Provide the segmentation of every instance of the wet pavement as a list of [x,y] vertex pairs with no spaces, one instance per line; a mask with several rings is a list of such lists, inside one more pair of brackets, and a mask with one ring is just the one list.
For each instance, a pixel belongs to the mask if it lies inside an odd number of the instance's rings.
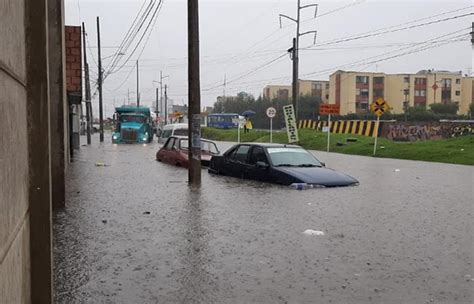
[[[332,168],[345,172],[359,179],[361,186],[299,191],[286,187],[253,182],[202,173],[203,184],[201,190],[190,190],[187,185],[187,171],[154,161],[159,144],[139,145],[113,145],[108,142],[101,145],[82,146],[69,170],[67,208],[54,214],[55,293],[57,303],[474,303],[474,258],[473,201],[474,167],[343,155],[315,151],[318,158]],[[302,233],[309,229],[322,231],[324,235]],[[96,166],[96,162],[103,162],[107,166]]]

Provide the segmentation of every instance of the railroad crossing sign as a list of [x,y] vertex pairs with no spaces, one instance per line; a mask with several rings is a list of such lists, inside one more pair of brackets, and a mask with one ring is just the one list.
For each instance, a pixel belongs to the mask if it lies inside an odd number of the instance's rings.
[[266,113],[266,115],[270,118],[274,118],[276,114],[276,109],[272,107],[268,107],[270,108],[267,108]]
[[371,110],[379,117],[389,110],[389,106],[387,102],[382,98],[378,98],[375,102],[371,104]]

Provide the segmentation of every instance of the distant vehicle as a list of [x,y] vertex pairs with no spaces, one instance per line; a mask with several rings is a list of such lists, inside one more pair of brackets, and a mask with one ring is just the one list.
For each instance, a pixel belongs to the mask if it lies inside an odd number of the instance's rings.
[[154,122],[151,118],[149,107],[122,106],[115,109],[116,111],[114,115],[115,125],[115,129],[112,135],[112,139],[113,143],[147,143],[152,141],[153,139]]
[[[188,158],[189,144],[188,137],[180,136],[170,136],[164,146],[157,152],[156,156],[156,160],[173,165],[181,167],[188,168],[189,164]],[[214,155],[218,155],[219,151],[217,145],[213,142],[205,139],[201,139],[201,164],[204,166],[209,166],[210,159]]]
[[328,168],[310,153],[297,145],[244,143],[235,145],[228,150],[222,155],[212,157],[209,168],[209,172],[212,173],[279,184],[288,185],[303,183],[312,187],[330,187],[359,185],[358,181],[352,177]]
[[216,113],[214,114],[209,114],[207,120],[207,126],[210,127],[227,129],[230,128],[237,128],[238,126],[238,118],[242,118],[244,117],[236,113]]
[[169,124],[165,125],[161,131],[160,136],[158,139],[159,144],[160,143],[165,143],[170,136],[187,136],[188,134],[188,124],[184,123],[178,123],[176,124]]

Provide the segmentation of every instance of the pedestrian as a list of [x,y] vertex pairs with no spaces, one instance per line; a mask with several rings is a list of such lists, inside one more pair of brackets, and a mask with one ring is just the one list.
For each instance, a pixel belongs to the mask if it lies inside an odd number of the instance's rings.
[[247,116],[246,118],[246,122],[244,126],[244,133],[248,133],[250,130],[251,128],[252,130],[252,125],[251,121]]

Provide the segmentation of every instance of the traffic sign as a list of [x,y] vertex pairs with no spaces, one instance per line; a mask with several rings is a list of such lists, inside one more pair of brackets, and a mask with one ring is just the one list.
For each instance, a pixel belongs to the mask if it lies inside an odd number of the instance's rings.
[[340,112],[340,105],[338,104],[320,104],[320,106],[319,113],[323,115],[334,114],[339,114]]
[[433,90],[437,90],[438,89],[438,85],[436,83],[434,84],[433,84],[432,88]]
[[382,98],[378,98],[375,102],[371,104],[371,110],[379,117],[389,110],[389,106],[387,102]]
[[266,113],[266,115],[270,118],[274,118],[276,114],[276,109],[272,107],[268,107],[270,108],[267,108]]

